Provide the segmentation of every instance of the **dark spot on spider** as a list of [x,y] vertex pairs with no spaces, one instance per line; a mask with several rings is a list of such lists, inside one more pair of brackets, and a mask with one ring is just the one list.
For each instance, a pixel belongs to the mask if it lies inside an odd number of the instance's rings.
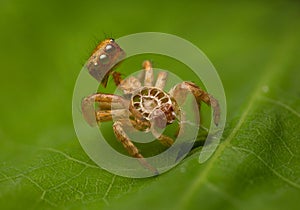
[[138,95],[135,95],[133,98],[133,102],[139,102],[140,101],[140,97],[142,96]]
[[141,92],[142,95],[148,95],[148,89],[143,89]]
[[162,98],[161,101],[163,103],[167,103],[169,101],[168,98],[164,97],[166,98]]
[[157,96],[160,100],[163,96],[164,98],[164,93],[160,92]]
[[158,90],[154,89],[153,88],[150,92],[151,95],[154,96],[155,96],[156,93],[157,95]]

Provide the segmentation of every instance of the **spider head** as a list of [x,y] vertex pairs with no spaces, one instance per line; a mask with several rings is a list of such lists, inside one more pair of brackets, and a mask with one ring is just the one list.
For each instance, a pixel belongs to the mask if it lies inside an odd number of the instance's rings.
[[119,62],[125,58],[125,53],[120,47],[114,40],[115,39],[110,38],[103,41],[98,44],[92,53],[92,54],[88,60],[86,66],[90,74],[96,79],[105,87],[106,87],[108,79],[108,77],[112,70]]

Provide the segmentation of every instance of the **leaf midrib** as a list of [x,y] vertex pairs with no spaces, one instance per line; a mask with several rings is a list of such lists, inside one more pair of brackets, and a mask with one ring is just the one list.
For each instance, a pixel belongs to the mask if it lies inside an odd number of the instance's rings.
[[[290,53],[294,46],[294,42],[295,38],[290,36],[290,30],[287,30],[286,35],[283,40],[281,44],[273,57],[270,62],[266,64],[265,72],[262,77],[250,98],[247,104],[249,104],[245,109],[241,117],[238,122],[229,135],[224,141],[217,149],[211,159],[206,165],[206,167],[198,173],[197,178],[192,182],[176,205],[176,209],[180,210],[185,208],[188,203],[189,198],[193,195],[196,190],[206,181],[206,178],[211,169],[218,158],[223,152],[230,144],[245,121],[251,109],[255,108],[255,103],[261,94],[262,90],[260,89],[265,85],[272,79],[274,79],[273,75],[277,76],[283,70],[282,66],[289,60],[287,54]],[[270,78],[270,72],[272,72],[271,76]]]

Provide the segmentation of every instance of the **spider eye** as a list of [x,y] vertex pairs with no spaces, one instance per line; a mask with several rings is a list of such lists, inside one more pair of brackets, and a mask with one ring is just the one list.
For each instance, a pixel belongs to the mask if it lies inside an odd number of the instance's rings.
[[114,52],[115,51],[115,47],[112,45],[108,44],[105,48],[105,52],[110,53]]
[[112,38],[109,39],[111,43],[112,42],[116,41]]
[[109,59],[107,55],[105,54],[101,54],[99,57],[100,61],[102,64],[106,64],[109,63]]

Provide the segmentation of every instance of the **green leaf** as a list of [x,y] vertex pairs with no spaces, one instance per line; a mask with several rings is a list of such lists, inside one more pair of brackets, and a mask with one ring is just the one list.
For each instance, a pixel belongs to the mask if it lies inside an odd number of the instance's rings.
[[[163,175],[158,181],[138,192],[127,196],[109,209],[140,209],[141,205],[145,209],[278,209],[298,209],[300,192],[300,129],[300,101],[299,66],[291,65],[291,61],[296,60],[300,50],[294,50],[296,45],[294,36],[287,36],[271,61],[267,66],[264,75],[253,92],[243,112],[234,124],[228,127],[227,134],[212,158],[207,163],[200,165],[198,161],[198,153],[188,158],[179,166],[167,174]],[[159,198],[159,203],[155,201]]]
[[[3,73],[0,79],[1,96],[3,100],[0,105],[0,205],[1,209],[183,209],[298,209],[300,192],[300,85],[299,80],[300,58],[299,3],[292,1],[266,3],[258,1],[249,3],[239,2],[202,3],[196,2],[188,4],[153,2],[146,7],[138,2],[126,3],[108,2],[112,9],[103,10],[103,2],[82,4],[54,1],[39,3],[32,0],[22,4],[13,1],[1,2],[1,18],[0,25],[2,30],[0,55]],[[104,33],[103,31],[116,33],[115,37],[139,31],[161,31],[178,35],[191,41],[204,50],[216,67],[223,81],[228,101],[228,124],[221,143],[212,157],[206,163],[198,164],[199,148],[172,170],[155,178],[141,179],[132,179],[116,176],[101,169],[90,160],[80,146],[73,129],[71,115],[71,99],[73,87],[91,36]],[[181,71],[170,64],[170,70]],[[132,69],[140,68],[138,63]],[[155,10],[160,15],[152,15]],[[120,16],[112,15],[112,11]]]

